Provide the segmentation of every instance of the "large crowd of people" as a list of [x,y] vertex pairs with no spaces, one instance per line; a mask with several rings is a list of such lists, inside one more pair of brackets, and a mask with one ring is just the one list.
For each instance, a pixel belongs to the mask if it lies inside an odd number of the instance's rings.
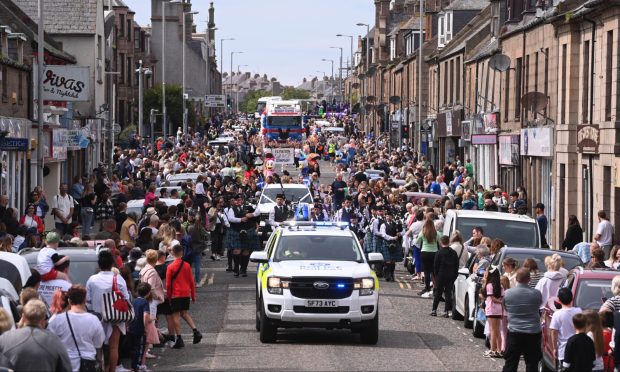
[[[484,275],[480,293],[490,345],[484,356],[506,358],[505,371],[516,370],[520,355],[524,352],[528,371],[540,360],[540,308],[549,297],[557,295],[564,306],[551,328],[558,331],[558,356],[572,371],[582,367],[583,360],[563,356],[566,350],[582,349],[588,340],[572,336],[587,333],[594,342],[596,361],[601,355],[598,313],[588,315],[585,321],[569,309],[572,299],[558,288],[566,277],[559,255],[551,255],[545,262],[547,272],[541,277],[533,260],[518,263],[512,259],[503,260],[503,276],[491,262],[504,245],[501,240],[485,236],[481,228],[474,228],[472,239],[465,241],[459,231],[443,236],[443,218],[449,209],[478,210],[527,214],[528,196],[524,188],[508,191],[497,185],[477,185],[474,164],[457,156],[440,166],[434,165],[405,142],[393,147],[386,138],[361,132],[353,119],[346,116],[331,119],[332,125],[346,128],[342,134],[324,131],[311,120],[306,127],[306,138],[302,143],[286,142],[283,146],[294,146],[296,171],[277,171],[268,166],[270,149],[278,143],[263,141],[257,122],[235,118],[214,117],[206,127],[177,137],[159,138],[153,146],[135,136],[126,147],[114,150],[114,163],[60,185],[58,192],[37,187],[30,193],[24,215],[9,206],[7,196],[0,196],[0,250],[16,253],[29,247],[40,247],[36,266],[20,297],[20,317],[13,322],[1,320],[12,316],[0,311],[0,365],[18,370],[96,370],[98,364],[107,371],[125,371],[119,360],[131,360],[130,370],[146,371],[153,347],[185,348],[182,332],[183,321],[192,330],[192,344],[201,343],[202,336],[190,314],[191,303],[196,301],[196,285],[202,280],[202,259],[227,260],[227,270],[237,277],[247,276],[250,251],[261,249],[260,211],[251,203],[268,183],[306,183],[313,197],[308,220],[346,222],[362,243],[365,253],[382,252],[385,264],[374,269],[385,281],[394,281],[397,265],[405,262],[412,274],[411,281],[421,285],[419,296],[433,298],[430,316],[436,316],[441,301],[446,303],[442,315],[448,318],[453,310],[452,290],[459,269],[465,267],[471,255],[476,262],[474,269]],[[562,249],[574,250],[590,267],[620,267],[620,249],[613,247],[605,214],[601,210],[599,229],[593,243],[582,242],[576,217],[572,216]],[[59,246],[85,247],[92,240],[98,248],[98,270],[84,283],[72,283],[69,258],[56,252]],[[275,206],[266,223],[274,228],[289,217],[285,195],[278,195]],[[548,226],[544,204],[536,203],[535,216],[543,238]],[[183,173],[198,173],[197,177],[172,188],[170,178]],[[209,141],[221,136],[234,137],[230,145],[209,146]],[[331,167],[336,174],[332,182],[321,177],[321,167]],[[411,198],[411,191],[435,194],[436,198]],[[143,201],[137,210],[127,206],[134,200]],[[620,304],[616,296],[606,308]]]

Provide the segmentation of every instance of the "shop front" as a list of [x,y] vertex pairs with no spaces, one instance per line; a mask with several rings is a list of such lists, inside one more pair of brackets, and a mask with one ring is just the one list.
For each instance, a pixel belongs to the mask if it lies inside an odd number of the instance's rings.
[[509,192],[516,190],[520,178],[519,169],[519,140],[520,136],[517,134],[503,134],[498,137],[499,147],[499,155],[498,157],[500,168],[499,182],[503,189]]
[[496,150],[497,144],[497,134],[471,134],[471,145],[473,148],[474,158],[473,163],[477,165],[474,171],[474,180],[476,184],[484,185],[485,189],[497,184],[497,154]]
[[1,161],[0,176],[0,194],[7,195],[9,202],[9,206],[17,208],[21,215],[27,202],[29,180],[27,178],[29,167],[29,157],[30,145],[29,132],[31,124],[30,120],[19,118],[10,118],[0,117],[0,157]]
[[437,164],[438,167],[443,165],[448,161],[455,162],[457,155],[461,160],[463,156],[463,148],[458,145],[462,135],[462,109],[457,110],[452,110],[439,113],[437,117],[437,134],[439,145],[439,161]]

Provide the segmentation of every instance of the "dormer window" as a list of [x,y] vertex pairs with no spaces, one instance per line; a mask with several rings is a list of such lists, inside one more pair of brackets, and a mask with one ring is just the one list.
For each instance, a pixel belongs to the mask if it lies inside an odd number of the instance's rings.
[[444,46],[450,42],[452,38],[453,32],[452,33],[453,27],[453,13],[450,11],[443,13],[439,15],[438,20],[438,47],[440,48]]
[[23,63],[23,45],[26,40],[25,35],[20,33],[13,33],[8,35],[8,57],[11,59],[20,63]]
[[390,39],[390,60],[394,60],[396,57],[396,39],[397,38],[393,37],[391,38]]

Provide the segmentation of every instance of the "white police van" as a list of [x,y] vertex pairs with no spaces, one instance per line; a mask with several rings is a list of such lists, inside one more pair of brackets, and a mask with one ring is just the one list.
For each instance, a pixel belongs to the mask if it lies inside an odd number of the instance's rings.
[[378,340],[378,328],[379,320],[378,301],[379,281],[369,264],[383,262],[381,253],[370,253],[367,260],[356,236],[347,228],[346,224],[292,221],[281,226],[271,235],[264,251],[254,251],[251,256],[251,261],[259,263],[256,285],[256,330],[260,332],[260,340],[264,343],[276,341],[278,328],[302,328],[349,329],[360,333],[361,341],[368,344],[376,344]]

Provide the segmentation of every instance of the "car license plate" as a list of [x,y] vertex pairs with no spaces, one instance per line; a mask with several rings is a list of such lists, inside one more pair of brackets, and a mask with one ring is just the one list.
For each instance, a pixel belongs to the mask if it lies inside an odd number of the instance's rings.
[[337,305],[336,300],[307,300],[306,306],[309,307],[337,307]]

